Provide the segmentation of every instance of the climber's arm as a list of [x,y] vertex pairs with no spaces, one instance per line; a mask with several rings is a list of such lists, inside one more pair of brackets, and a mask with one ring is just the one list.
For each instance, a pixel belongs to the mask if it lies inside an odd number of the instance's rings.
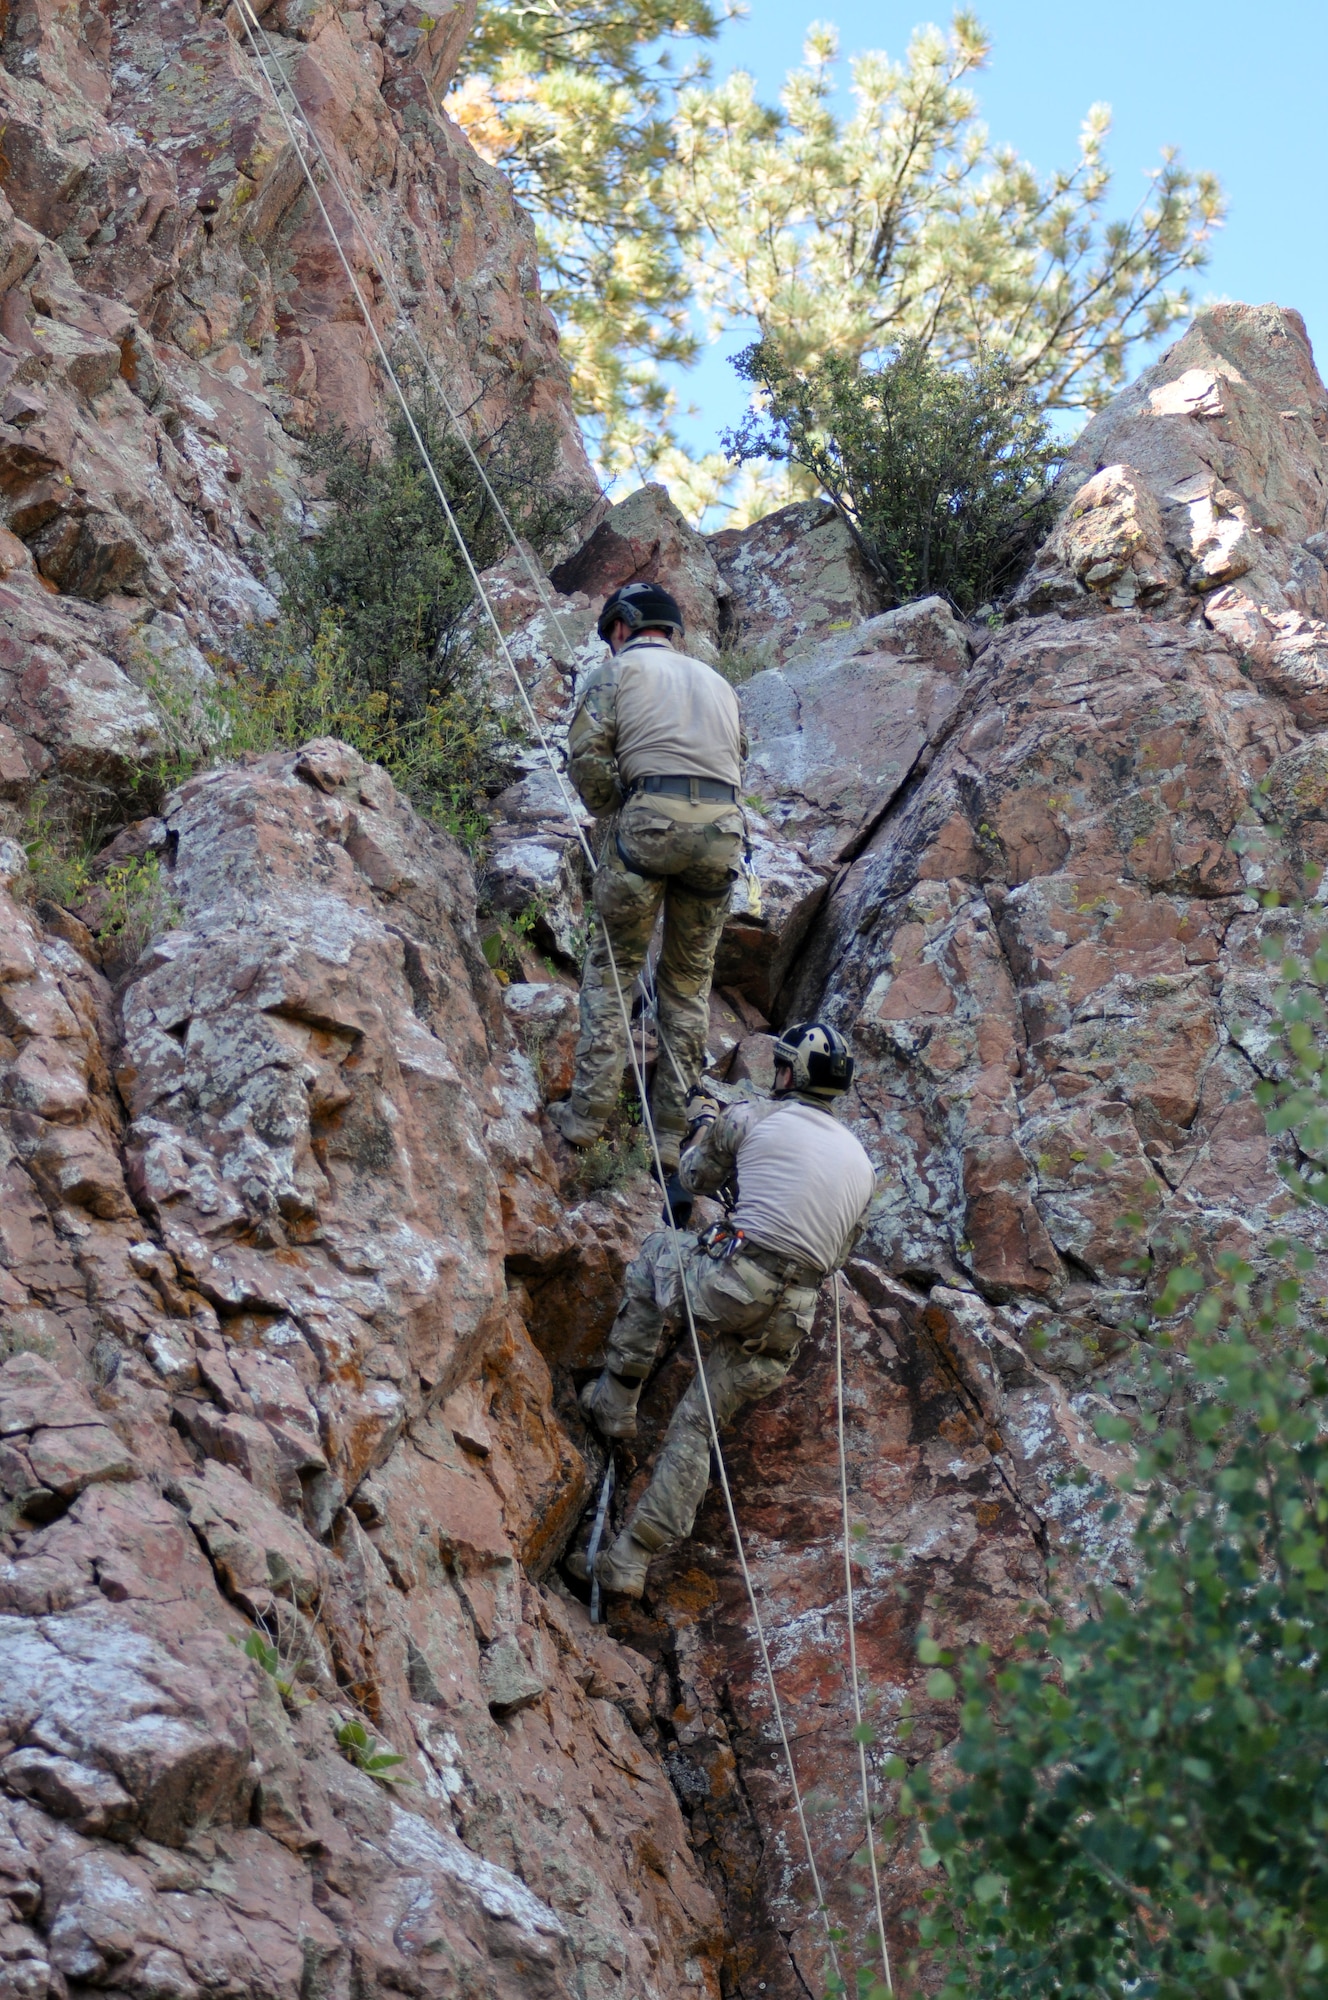
[[680,1157],[678,1175],[681,1185],[690,1194],[713,1193],[736,1174],[738,1151],[750,1123],[750,1106],[741,1103],[722,1109],[716,1105],[714,1114],[701,1113]]
[[590,674],[571,725],[569,736],[569,771],[576,789],[591,812],[599,816],[616,810],[623,800],[616,759],[616,705],[619,674],[615,661],[610,660]]

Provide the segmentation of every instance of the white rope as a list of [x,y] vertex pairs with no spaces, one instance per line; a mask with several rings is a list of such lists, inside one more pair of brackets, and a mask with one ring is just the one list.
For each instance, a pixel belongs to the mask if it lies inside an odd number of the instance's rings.
[[[464,561],[473,586],[496,637],[542,751],[567,805],[568,813],[593,872],[597,862],[469,550],[313,174],[297,130],[285,108],[255,38],[255,28],[267,38],[249,0],[238,0],[246,36],[358,305],[383,368]],[[838,1957],[766,1639],[725,1464],[699,1334],[682,1264],[677,1225],[666,1200],[665,1211],[679,1260],[682,1292],[718,1475],[752,1616],[817,1905],[825,1927],[828,1951],[838,1979]],[[643,1073],[637,1060],[625,998],[607,927],[600,921],[657,1176],[662,1187],[665,1177]],[[324,167],[348,214],[354,216],[353,206],[323,154]],[[502,510],[482,463],[472,449],[470,455],[495,506]],[[504,512],[500,515],[518,551],[521,543]],[[293,89],[287,84],[304,128],[310,129]],[[464,440],[462,428],[445,396],[443,402]]]
[[833,1275],[834,1298],[837,1425],[849,1659],[863,1813],[878,1935],[887,1994],[894,1992],[884,1918],[872,1813],[857,1660],[854,1585],[852,1567],[845,1433],[845,1410],[840,1275],[837,1270]]
[[[325,172],[362,239],[396,315],[418,357],[431,387],[441,402],[494,507],[501,524],[516,550],[544,609],[553,622],[571,661],[574,648],[549,590],[548,581],[535,564],[515,528],[425,346],[419,336],[391,276],[391,259],[383,255],[358,209],[342,185],[316,128],[304,114],[293,86],[286,77],[264,23],[254,14],[250,0],[242,0],[243,12],[259,31],[271,62],[295,106],[301,127],[313,144]],[[425,86],[434,115],[442,122],[442,116],[425,78]],[[265,65],[261,65],[271,88],[271,77]]]

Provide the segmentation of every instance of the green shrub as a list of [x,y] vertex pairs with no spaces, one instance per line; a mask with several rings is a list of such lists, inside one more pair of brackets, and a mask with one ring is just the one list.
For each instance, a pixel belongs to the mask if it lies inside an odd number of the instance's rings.
[[[181,684],[154,668],[145,678],[164,720],[168,742],[154,781],[163,792],[201,766],[298,744],[318,735],[334,735],[385,769],[419,809],[474,849],[484,836],[488,798],[508,780],[511,748],[518,735],[508,707],[494,700],[485,663],[473,640],[474,587],[404,418],[396,418],[385,447],[335,426],[314,435],[304,446],[305,466],[321,491],[318,533],[306,537],[291,528],[276,538],[270,555],[280,584],[280,615],[274,626],[251,632],[237,662],[220,670],[212,687]],[[585,495],[563,485],[556,474],[558,443],[553,428],[514,418],[479,446],[489,477],[521,534],[540,553],[563,538],[584,510]],[[478,570],[509,554],[509,540],[470,458],[427,394],[412,409]]]
[[20,897],[31,905],[44,900],[68,910],[84,899],[93,881],[91,865],[97,846],[96,836],[73,811],[68,797],[47,784],[35,787],[24,812],[20,836],[26,857],[25,870],[17,886]]
[[966,368],[943,368],[920,341],[904,341],[884,364],[871,369],[831,355],[806,370],[793,367],[771,341],[760,341],[737,356],[734,366],[758,390],[763,405],[723,439],[731,460],[770,458],[803,469],[832,502],[894,603],[939,592],[967,615],[1014,584],[1050,523],[1049,478],[1058,456],[1041,409],[1006,361],[993,360]]
[[122,960],[137,958],[151,938],[179,923],[179,908],[162,876],[157,854],[134,857],[98,872],[95,860],[107,830],[85,820],[74,810],[68,797],[49,786],[39,786],[28,803],[21,829],[27,864],[17,888],[21,897],[32,905],[45,901],[79,913],[101,945]]
[[[336,425],[314,435],[303,448],[306,467],[321,489],[319,532],[308,538],[289,531],[277,540],[273,560],[282,584],[280,623],[252,644],[244,666],[274,731],[287,743],[316,732],[339,735],[385,766],[419,805],[458,829],[482,815],[485,797],[504,782],[504,745],[514,730],[504,707],[496,706],[471,636],[474,586],[405,419],[395,417],[385,449]],[[552,427],[514,418],[485,440],[480,451],[490,480],[518,529],[538,553],[557,544],[584,510],[584,496],[563,485],[557,475],[558,439]],[[430,394],[422,393],[412,411],[478,571],[510,553],[510,541],[473,463]]]
[[360,1770],[386,1784],[393,1785],[411,1784],[410,1780],[395,1770],[406,1761],[402,1754],[394,1752],[388,1744],[372,1735],[358,1717],[343,1722],[335,1731],[335,1738],[344,1755]]
[[[920,1646],[933,1698],[962,1693],[955,1782],[935,1784],[897,1759],[891,1768],[924,1824],[923,1862],[939,1869],[939,1884],[921,1929],[948,2000],[1126,2000],[1262,2000],[1328,1997],[1328,1330],[1311,1250],[1288,1240],[1264,1280],[1234,1254],[1219,1258],[1219,1283],[1206,1284],[1194,1255],[1173,1269],[1146,1332],[1153,1378],[1148,1415],[1099,1421],[1100,1433],[1135,1445],[1135,1581],[1064,1617],[1035,1621],[1015,1659],[996,1668],[983,1650],[954,1661],[928,1636]],[[1282,967],[1280,1080],[1257,1086],[1271,1130],[1294,1134],[1295,1152],[1282,1175],[1300,1205],[1328,1206],[1327,947],[1303,963],[1273,947]]]
[[625,1080],[618,1101],[601,1136],[578,1154],[575,1166],[566,1186],[567,1197],[574,1200],[622,1189],[639,1176],[650,1171],[653,1157],[633,1081]]

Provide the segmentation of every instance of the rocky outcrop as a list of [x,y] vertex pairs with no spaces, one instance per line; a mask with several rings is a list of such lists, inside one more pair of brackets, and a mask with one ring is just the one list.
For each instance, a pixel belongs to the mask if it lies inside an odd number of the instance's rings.
[[[271,614],[262,542],[300,501],[295,441],[319,422],[376,430],[383,410],[370,339],[243,28],[242,13],[173,2],[65,15],[28,3],[7,9],[0,46],[0,295],[0,521],[8,531],[0,548],[0,791],[11,798],[50,773],[124,793],[158,746],[151,706],[136,689],[154,670],[207,671],[198,650],[224,649],[239,628]],[[389,346],[399,338],[390,301],[373,280],[377,257],[390,259],[397,290],[456,401],[483,435],[518,413],[555,429],[566,478],[597,497],[573,419],[552,322],[540,303],[533,232],[506,185],[438,109],[473,17],[473,1],[425,13],[410,0],[338,8],[277,2],[260,8],[263,57],[293,91],[374,243],[332,197],[342,245]]]
[[[1290,1211],[1252,1090],[1268,1060],[1262,940],[1297,920],[1264,910],[1251,891],[1275,885],[1288,898],[1318,889],[1323,758],[1309,702],[1328,494],[1322,395],[1298,319],[1271,309],[1216,308],[1083,435],[1067,478],[1070,502],[1003,629],[975,631],[928,749],[878,806],[867,798],[839,870],[775,1008],[782,1017],[824,1011],[853,1036],[860,1062],[853,1122],[883,1170],[883,1193],[844,1295],[851,1511],[867,1531],[857,1557],[859,1630],[881,1751],[930,1756],[951,1726],[913,1662],[917,1628],[1000,1646],[1023,1599],[1046,1588],[1047,1563],[1113,1572],[1122,1553],[1085,1499],[1084,1475],[1110,1470],[1092,1431],[1095,1412],[1149,1395],[1136,1318],[1182,1244],[1205,1265],[1233,1248],[1256,1262]],[[826,1314],[797,1382],[737,1426],[730,1460],[806,1787],[836,1804],[815,1829],[836,1908],[849,1912],[860,1872],[833,1470],[833,1330]],[[730,1922],[750,1940],[753,1986],[792,1994],[784,1950],[748,1914],[757,1884],[809,1984],[819,1947],[801,1890],[797,1837],[720,1508],[708,1503],[701,1534],[656,1588],[654,1644],[688,1666],[699,1821],[718,1835]],[[849,647],[814,678],[823,723],[807,740],[828,765],[823,797],[852,798],[866,718],[829,748],[859,672]],[[1297,650],[1257,660],[1234,631],[1228,594]],[[759,1833],[749,1847],[721,1830],[736,1801],[720,1776],[733,1756]],[[1219,563],[1210,513],[1246,536],[1238,579]],[[785,683],[801,669],[748,683],[749,718]],[[919,1888],[900,1856],[890,1870],[896,1912]],[[907,1741],[898,1728],[905,1693],[914,1707]],[[1196,406],[1200,362],[1212,379]]]
[[[602,1463],[574,1405],[658,1196],[646,1179],[577,1167],[540,1116],[568,1078],[587,884],[571,810],[533,747],[500,800],[479,892],[466,857],[345,746],[325,741],[195,777],[117,835],[116,862],[153,856],[163,887],[147,949],[102,948],[78,912],[24,902],[22,850],[0,842],[0,1980],[28,2000],[103,1988],[132,2000],[201,1993],[793,1997],[818,1989],[822,1949],[744,1591],[716,1500],[632,1614],[597,1628],[559,1562]],[[882,1196],[839,1295],[860,1655],[873,1728],[873,1810],[890,1814],[883,1756],[943,1757],[955,1718],[916,1663],[917,1630],[1006,1646],[1029,1598],[1125,1563],[1124,1529],[1097,1510],[1093,1482],[1116,1469],[1093,1419],[1149,1394],[1136,1321],[1182,1237],[1204,1263],[1232,1246],[1256,1260],[1287,1211],[1251,1085],[1268,1063],[1266,934],[1298,923],[1250,892],[1315,893],[1328,852],[1325,396],[1293,313],[1214,307],[1075,444],[1057,525],[1000,624],[964,626],[935,600],[888,612],[838,517],[814,502],[707,541],[652,487],[596,514],[541,596],[515,558],[488,577],[515,671],[556,751],[608,590],[636,575],[677,586],[695,646],[736,678],[753,747],[745,800],[764,903],[735,888],[711,1014],[716,1070],[768,1081],[771,1023],[818,1010],[850,1029],[861,1061],[850,1117],[882,1169]],[[13,7],[3,26],[0,792],[11,806],[48,774],[129,799],[161,747],[149,676],[206,677],[206,652],[265,611],[260,538],[296,496],[292,438],[326,413],[380,420],[364,336],[233,14],[128,6],[105,18]],[[585,478],[525,221],[437,109],[467,13],[272,4],[263,26],[344,179],[383,232],[397,287],[481,424],[521,409],[558,426],[570,475]],[[863,1910],[835,1458],[835,1317],[831,1296],[785,1390],[735,1425],[725,1455],[831,1907],[862,1961]],[[679,1348],[651,1382],[614,1505],[628,1508],[690,1366]],[[918,1888],[910,1849],[890,1836],[886,1882],[897,1958]]]
[[729,594],[723,617],[727,642],[745,662],[757,666],[790,665],[835,633],[850,631],[886,607],[886,594],[838,513],[825,501],[809,501],[785,506],[744,530],[726,530],[709,537],[709,545]]
[[[577,1264],[582,1345],[601,1339],[637,1214],[620,1199],[566,1208],[541,1139],[532,1071],[515,1047],[474,929],[474,884],[456,848],[419,822],[380,771],[330,742],[186,785],[160,823],[178,917],[115,997],[97,970],[6,902],[5,1363],[0,1368],[0,1473],[10,1530],[0,1568],[0,1779],[15,1916],[3,1947],[25,1994],[107,1983],[135,1994],[226,1979],[244,1992],[301,1992],[312,1961],[331,1991],[411,1985],[442,1994],[715,1993],[719,1927],[651,1732],[648,1665],[614,1643],[545,1578],[587,1493],[586,1463],[556,1415],[548,1365],[532,1342],[506,1260],[532,1288]],[[374,1746],[403,1760],[392,1789],[372,1776]]]
[[[933,1756],[954,1725],[914,1662],[918,1626],[1001,1648],[1049,1577],[1120,1573],[1123,1524],[1105,1525],[1090,1495],[1113,1461],[1094,1436],[1094,1416],[1149,1395],[1138,1317],[1182,1244],[1206,1266],[1232,1248],[1253,1259],[1288,1220],[1287,1198],[1252,1090],[1267,1060],[1265,936],[1295,920],[1264,910],[1253,890],[1316,891],[1326,815],[1313,680],[1328,491],[1322,394],[1298,320],[1273,309],[1216,308],[1083,435],[1064,477],[1062,515],[1002,623],[962,629],[942,605],[918,605],[816,633],[821,599],[797,594],[817,563],[770,560],[788,519],[711,541],[733,594],[725,618],[741,630],[748,577],[758,626],[778,581],[796,606],[787,651],[739,689],[753,748],[747,779],[767,875],[804,870],[809,888],[782,954],[762,946],[737,896],[720,955],[725,993],[761,1010],[754,1021],[715,1020],[714,1056],[734,1075],[760,1075],[764,1021],[823,1011],[852,1034],[861,1061],[852,1117],[882,1170],[882,1196],[843,1293],[848,1450],[864,1682],[871,1689],[879,1755]],[[693,1543],[655,1571],[645,1605],[621,1630],[671,1677],[670,1768],[726,1915],[734,1991],[791,1994],[815,1985],[822,1951],[782,1764],[722,1508],[711,1499]],[[833,1326],[828,1308],[787,1389],[735,1425],[728,1461],[804,1788],[823,1803],[812,1825],[834,1908],[859,1938],[861,1875],[834,1474]],[[663,1367],[644,1403],[638,1481],[688,1370],[681,1354]],[[919,1885],[902,1850],[888,1870],[898,1946]]]

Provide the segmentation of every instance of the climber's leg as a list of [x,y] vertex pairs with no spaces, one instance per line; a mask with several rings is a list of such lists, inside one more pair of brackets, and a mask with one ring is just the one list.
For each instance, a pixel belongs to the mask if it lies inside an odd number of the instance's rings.
[[[773,1393],[785,1379],[815,1316],[818,1287],[806,1284],[790,1286],[748,1257],[714,1261],[699,1249],[688,1256],[684,1267],[697,1325],[715,1330],[704,1368],[716,1425],[721,1432],[743,1405]],[[599,1560],[596,1573],[605,1589],[640,1597],[650,1559],[689,1535],[710,1478],[711,1436],[700,1384],[695,1378],[678,1403],[646,1491],[623,1532]]]
[[695,1236],[662,1230],[646,1236],[637,1257],[625,1270],[623,1298],[608,1339],[606,1365],[600,1376],[581,1391],[581,1408],[604,1435],[619,1439],[636,1435],[636,1407],[641,1387],[653,1367],[665,1326],[676,1324],[681,1305],[679,1259],[685,1265],[695,1254]]
[[686,1124],[686,1098],[705,1066],[709,1028],[709,1001],[715,957],[728,908],[729,890],[726,876],[718,890],[702,895],[675,877],[669,883],[665,900],[663,942],[656,974],[659,1047],[651,1093],[652,1111],[665,1169],[675,1167]]
[[[647,1489],[628,1524],[631,1538],[653,1554],[667,1550],[689,1535],[709,1482],[711,1466],[711,1437],[700,1383],[695,1378],[677,1405]],[[717,1427],[722,1431],[745,1403],[768,1396],[783,1383],[791,1364],[791,1357],[747,1354],[735,1338],[723,1333],[716,1338],[706,1359],[705,1374]]]
[[635,874],[626,867],[610,837],[595,877],[593,897],[595,911],[580,992],[580,1022],[573,1083],[569,1098],[549,1108],[550,1119],[572,1145],[589,1145],[599,1134],[617,1101],[628,1047],[619,990],[630,1011],[634,981],[644,964],[664,891],[664,881]]

